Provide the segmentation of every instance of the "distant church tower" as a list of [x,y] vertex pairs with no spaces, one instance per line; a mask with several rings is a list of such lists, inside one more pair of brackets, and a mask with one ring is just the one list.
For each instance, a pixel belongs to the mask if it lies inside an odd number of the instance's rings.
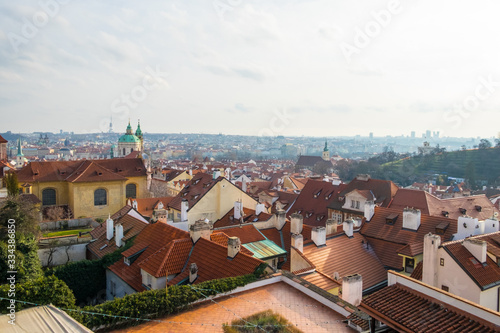
[[140,140],[141,146],[140,151],[143,152],[144,150],[143,135],[142,131],[140,127],[140,120],[138,120],[138,125],[135,134],[135,136],[139,138]]
[[20,169],[21,168],[24,166],[24,159],[25,161],[24,155],[22,151],[21,140],[21,138],[19,138],[18,141],[18,149],[16,157],[16,168]]
[[133,134],[131,125],[129,120],[125,135],[121,136],[118,141],[118,145],[112,155],[114,157],[124,157],[128,155],[134,151],[138,151],[142,152],[142,133],[139,126],[136,133],[140,132],[141,138],[140,138]]
[[322,159],[326,161],[328,161],[330,158],[330,154],[327,146],[327,142],[325,139],[325,145],[324,149],[322,153]]

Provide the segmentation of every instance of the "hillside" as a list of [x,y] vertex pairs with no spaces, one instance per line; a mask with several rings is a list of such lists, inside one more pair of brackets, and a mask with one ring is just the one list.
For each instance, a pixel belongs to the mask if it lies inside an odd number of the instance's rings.
[[411,157],[381,165],[376,172],[380,178],[389,179],[394,181],[403,185],[408,185],[415,181],[420,181],[430,179],[429,176],[437,174],[452,177],[465,178],[473,181],[485,181],[489,184],[500,183],[500,148],[489,148],[487,149],[478,149],[447,152],[431,155],[422,156],[422,155]]

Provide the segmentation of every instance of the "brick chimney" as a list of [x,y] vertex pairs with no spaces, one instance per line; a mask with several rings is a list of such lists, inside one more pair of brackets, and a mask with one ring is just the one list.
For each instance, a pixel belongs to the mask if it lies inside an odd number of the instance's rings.
[[423,258],[422,277],[422,282],[438,288],[438,272],[439,266],[438,259],[438,250],[441,244],[441,240],[440,236],[429,233],[424,236]]
[[121,247],[123,244],[123,225],[121,224],[116,224],[115,229],[116,234],[115,239],[116,245],[117,247]]
[[274,226],[277,230],[281,230],[286,222],[286,214],[284,210],[280,209],[276,211],[274,222]]
[[326,235],[330,235],[336,233],[337,231],[337,227],[338,225],[336,221],[332,219],[328,219],[326,222],[325,226],[326,228]]
[[211,223],[204,220],[198,220],[193,224],[189,227],[189,229],[190,235],[193,243],[196,243],[200,237],[210,240],[209,239],[213,228]]
[[416,231],[420,227],[421,221],[421,211],[418,209],[410,208],[408,207],[404,209],[403,214],[403,228]]
[[233,259],[238,253],[240,251],[241,245],[240,239],[237,237],[229,237],[228,242],[228,258]]
[[291,239],[291,245],[295,248],[301,252],[303,252],[303,238],[302,234],[292,234]]
[[342,299],[347,302],[355,306],[357,306],[361,303],[362,297],[363,286],[362,281],[362,276],[359,274],[355,274],[344,277],[342,280]]
[[311,233],[311,238],[312,240],[315,244],[318,247],[326,245],[326,228],[324,227],[313,227]]
[[291,233],[295,234],[299,234],[302,233],[303,225],[303,216],[299,214],[295,213],[291,215]]
[[189,272],[189,283],[191,284],[197,279],[198,275],[198,268],[195,262],[190,265]]
[[353,233],[354,223],[352,219],[348,219],[350,220],[345,220],[343,223],[343,229],[345,233],[349,238],[353,237]]
[[188,220],[187,213],[189,206],[189,204],[187,200],[186,199],[182,199],[181,204],[181,221],[183,222]]
[[374,214],[375,206],[375,205],[374,201],[368,200],[365,202],[364,209],[364,216],[366,220],[367,221],[369,222],[372,218]]
[[462,244],[475,258],[476,260],[482,264],[486,263],[487,255],[487,243],[484,241],[476,239],[466,239]]
[[111,217],[109,215],[108,218],[106,221],[106,225],[107,231],[106,235],[107,240],[111,240],[113,237],[113,228],[114,228],[113,224],[113,219],[109,218]]

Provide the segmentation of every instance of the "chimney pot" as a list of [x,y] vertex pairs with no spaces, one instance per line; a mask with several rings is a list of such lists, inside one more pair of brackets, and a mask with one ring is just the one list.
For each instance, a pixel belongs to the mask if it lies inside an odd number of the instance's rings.
[[303,226],[303,216],[299,214],[295,213],[291,215],[291,233],[298,234],[299,234],[302,232]]
[[106,219],[107,236],[107,240],[111,240],[113,237],[113,232],[114,226],[113,219],[109,218],[111,217],[109,215],[107,221]]
[[237,237],[229,237],[228,242],[228,257],[232,259],[237,255],[240,250],[241,246],[241,243],[239,238]]

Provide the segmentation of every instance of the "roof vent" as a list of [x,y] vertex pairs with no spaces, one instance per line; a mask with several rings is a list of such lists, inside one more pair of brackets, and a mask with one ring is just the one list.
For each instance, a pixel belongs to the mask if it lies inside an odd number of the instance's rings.
[[480,205],[476,205],[475,208],[478,212],[481,212],[482,208]]
[[399,214],[395,213],[393,213],[389,215],[386,218],[386,224],[393,225],[394,225],[398,218]]
[[442,215],[445,217],[448,217],[449,216],[449,212],[447,211],[442,211]]
[[465,208],[459,208],[459,210],[461,214],[465,215],[467,211]]

